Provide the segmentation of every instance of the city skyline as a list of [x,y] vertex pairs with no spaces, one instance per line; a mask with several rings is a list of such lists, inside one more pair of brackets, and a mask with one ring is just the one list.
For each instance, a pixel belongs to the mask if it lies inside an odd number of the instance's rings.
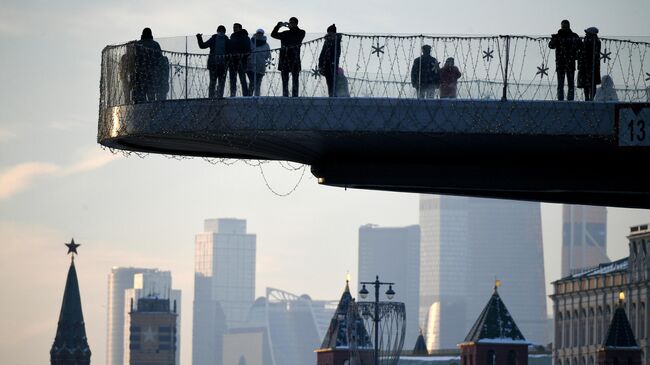
[[[152,27],[155,38],[213,33],[218,24],[242,23],[250,32],[261,26],[268,32],[276,22],[296,15],[307,32],[322,32],[335,21],[340,32],[436,34],[555,34],[562,18],[570,19],[576,33],[596,24],[603,35],[648,36],[650,27],[644,14],[650,13],[650,2],[633,0],[624,6],[597,0],[588,5],[553,0],[544,4],[514,1],[487,3],[476,0],[447,4],[446,12],[459,16],[440,16],[439,4],[414,1],[399,5],[382,0],[372,4],[337,1],[319,4],[289,0],[280,4],[246,2],[230,5],[201,1],[184,4],[168,1],[127,3],[106,1],[49,3],[8,0],[0,4],[0,81],[0,243],[0,277],[6,280],[6,293],[21,293],[15,299],[1,301],[0,354],[8,363],[45,364],[55,331],[59,307],[42,303],[60,303],[68,261],[60,254],[61,244],[73,237],[84,245],[77,266],[89,344],[93,350],[93,362],[102,363],[106,357],[107,275],[113,266],[154,267],[173,272],[175,286],[184,292],[181,363],[190,364],[193,284],[193,238],[205,217],[239,217],[247,219],[248,229],[258,235],[256,298],[264,294],[266,287],[277,287],[295,293],[309,293],[315,298],[338,298],[348,269],[356,283],[358,227],[370,222],[383,226],[406,226],[418,223],[418,195],[319,187],[308,171],[294,193],[281,199],[267,188],[264,177],[277,193],[287,193],[298,181],[301,175],[276,164],[263,165],[264,178],[259,167],[232,161],[214,165],[200,159],[179,160],[150,155],[145,158],[112,154],[96,145],[101,48],[137,38],[144,26]],[[561,205],[542,204],[547,283],[560,277],[561,237]],[[608,217],[608,254],[613,260],[627,255],[624,238],[630,226],[650,222],[649,211],[611,208]]]

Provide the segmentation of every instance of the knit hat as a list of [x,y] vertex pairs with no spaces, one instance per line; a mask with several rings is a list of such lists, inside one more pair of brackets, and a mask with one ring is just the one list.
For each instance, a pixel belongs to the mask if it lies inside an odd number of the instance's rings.
[[585,33],[590,34],[598,34],[599,31],[598,28],[594,27],[590,27],[586,29],[585,28]]
[[337,25],[333,24],[331,25],[327,28],[327,32],[329,33],[331,32],[336,33],[337,31],[336,26]]
[[263,35],[265,33],[263,29],[261,28],[257,29],[256,32],[257,34],[261,34]]

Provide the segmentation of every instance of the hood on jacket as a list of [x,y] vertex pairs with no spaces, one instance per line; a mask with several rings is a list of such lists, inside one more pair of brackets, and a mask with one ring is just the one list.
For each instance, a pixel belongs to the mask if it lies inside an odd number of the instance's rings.
[[267,37],[263,34],[257,33],[253,35],[253,36],[251,39],[252,43],[255,47],[259,47],[264,45],[267,41]]

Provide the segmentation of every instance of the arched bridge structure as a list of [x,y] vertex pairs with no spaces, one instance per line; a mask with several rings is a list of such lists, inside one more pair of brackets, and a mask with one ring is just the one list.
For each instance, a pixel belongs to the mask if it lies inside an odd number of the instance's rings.
[[[195,52],[187,46],[171,51],[161,39],[163,51],[151,51],[133,42],[104,48],[102,55],[98,142],[108,148],[128,151],[202,157],[290,161],[309,165],[320,183],[343,187],[601,205],[650,208],[650,187],[644,178],[650,155],[650,63],[650,43],[638,40],[602,39],[597,58],[601,75],[609,75],[614,82],[603,101],[585,102],[582,89],[576,89],[575,101],[558,101],[554,51],[548,48],[549,37],[509,36],[400,36],[343,34],[335,50],[343,73],[336,73],[334,83],[342,87],[335,97],[330,97],[318,62],[326,39],[320,36],[302,43],[299,97],[283,97],[281,76],[277,68],[279,49],[274,47],[264,58],[251,57],[251,62],[264,62],[260,96],[244,96],[239,82],[232,98],[226,81],[226,98],[208,98],[207,55]],[[418,91],[424,89],[426,70],[414,63],[426,44],[442,66],[451,57],[461,73],[454,99],[442,97],[438,88],[421,98]]]

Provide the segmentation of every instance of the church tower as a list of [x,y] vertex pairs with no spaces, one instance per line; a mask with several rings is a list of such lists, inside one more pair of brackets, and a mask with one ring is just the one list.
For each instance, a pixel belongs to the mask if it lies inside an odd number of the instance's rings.
[[76,271],[74,263],[74,255],[77,254],[77,248],[80,244],[76,244],[72,238],[71,242],[66,244],[68,248],[68,254],[72,254],[70,267],[68,271],[55,340],[50,351],[50,359],[51,365],[90,365],[91,352],[87,340],[81,304],[80,293]]
[[597,365],[641,365],[642,361],[642,352],[636,341],[631,327],[624,309],[624,292],[619,293],[619,303],[618,307],[615,311],[604,342],[598,350],[597,357]]
[[467,335],[463,343],[459,344],[461,352],[461,365],[528,365],[528,347],[529,343],[524,337],[500,297],[498,291],[499,282],[497,279],[492,296]]

